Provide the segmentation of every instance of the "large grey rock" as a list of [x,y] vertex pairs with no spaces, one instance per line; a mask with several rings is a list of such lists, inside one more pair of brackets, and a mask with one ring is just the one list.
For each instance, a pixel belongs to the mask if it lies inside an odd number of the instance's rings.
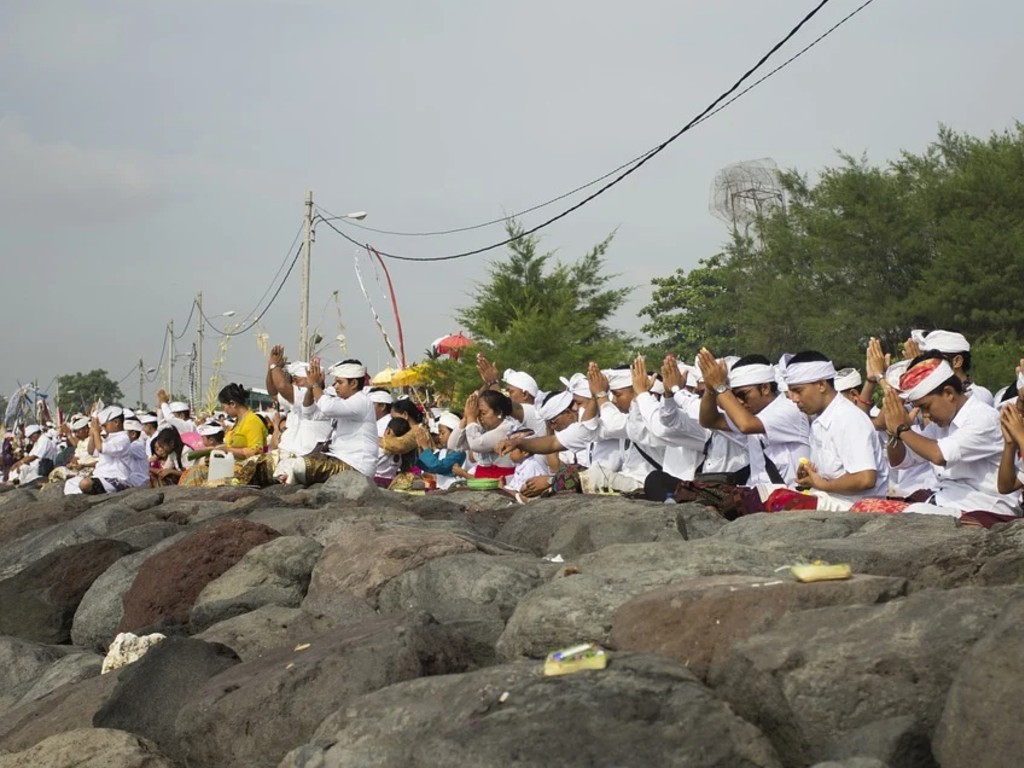
[[82,728],[54,735],[23,751],[8,755],[0,756],[0,768],[88,768],[177,768],[172,762],[158,752],[154,744],[133,734],[108,729]]
[[366,599],[375,606],[378,592],[389,580],[434,558],[455,554],[475,551],[475,545],[452,533],[417,527],[358,523],[346,526],[324,550],[313,571],[304,607],[314,612],[329,612],[331,603],[339,596],[350,595]]
[[1020,634],[1024,621],[1024,599],[1019,598],[1008,603],[999,618],[967,654],[956,673],[934,735],[933,746],[935,754],[943,768],[984,768],[1017,764],[1024,753],[1024,734],[1017,715],[1024,692],[1024,637]]
[[440,622],[457,630],[470,641],[476,661],[481,664],[492,664],[496,659],[494,646],[520,598],[558,570],[558,566],[530,556],[496,556],[475,552],[434,559],[389,581],[379,594],[379,607],[382,613],[398,611],[426,611]]
[[69,521],[88,509],[90,505],[84,496],[70,496],[36,501],[31,498],[31,494],[21,491],[16,491],[0,496],[0,500],[10,500],[0,505],[0,541],[10,541],[31,531],[45,528]]
[[81,600],[93,581],[118,559],[131,551],[131,546],[119,541],[110,539],[95,539],[54,550],[11,577],[0,582],[0,634],[17,636],[45,643],[65,643],[69,641],[73,617]]
[[613,618],[612,643],[617,649],[660,653],[683,663],[702,679],[712,664],[726,658],[734,645],[767,629],[777,619],[791,612],[834,605],[871,604],[887,601],[906,595],[907,581],[892,577],[858,576],[845,580],[799,584],[787,573],[768,580],[747,576],[714,576],[682,581],[635,597],[619,607]]
[[269,605],[218,623],[194,637],[211,642],[217,642],[231,647],[243,661],[251,661],[262,656],[269,651],[284,647],[293,647],[338,627],[361,623],[377,616],[376,612],[366,601],[354,597],[335,603],[336,607],[345,606],[346,612],[342,615],[311,614],[300,608],[290,608],[274,605]]
[[17,702],[19,706],[36,700],[63,686],[91,678],[100,674],[103,661],[102,657],[95,653],[72,652],[58,659],[44,670]]
[[0,545],[0,579],[9,577],[58,549],[101,539],[122,540],[125,532],[134,527],[154,521],[153,515],[146,511],[138,511],[120,503],[107,502],[88,510],[65,522],[42,529],[31,531]]
[[220,621],[272,604],[288,607],[298,607],[306,595],[312,570],[322,551],[322,546],[311,539],[299,536],[283,536],[251,549],[222,575],[205,586],[193,606],[190,621],[193,629],[200,631]]
[[116,561],[95,580],[84,595],[75,613],[71,629],[71,639],[74,644],[104,652],[117,633],[117,628],[123,617],[123,596],[130,588],[139,570],[147,559],[185,537],[187,533],[183,532],[162,540],[144,550],[127,555]]
[[749,575],[767,580],[774,577],[774,569],[792,557],[781,551],[766,551],[709,538],[690,542],[683,541],[614,545],[569,561],[551,580],[524,596],[519,602],[497,644],[499,657],[509,659],[519,656],[543,657],[553,649],[579,642],[596,642],[609,646],[614,612],[621,604],[641,593],[687,578],[729,574]]
[[1024,583],[1024,526],[1018,521],[1009,524],[999,525],[987,531],[969,527],[965,536],[924,564],[916,578],[917,583],[925,587],[948,588],[967,585],[989,586],[1019,584]]
[[[669,505],[611,497],[578,494],[539,500],[524,506],[516,512],[498,533],[497,539],[542,556],[560,554],[564,557],[574,557],[600,549],[611,544],[620,544],[679,540],[685,538],[685,511],[696,512],[711,520],[713,515],[700,505]],[[726,522],[716,515],[716,527]]]
[[331,477],[322,485],[314,489],[313,494],[316,503],[321,504],[341,501],[358,502],[376,498],[384,494],[371,478],[365,476],[361,473],[352,471],[340,473]]
[[[710,670],[709,683],[739,714],[762,729],[771,738],[784,761],[790,765],[804,765],[827,758],[855,731],[897,717],[910,717],[926,734],[935,730],[958,662],[993,623],[1009,600],[1024,593],[1024,588],[967,588],[942,592],[926,590],[881,605],[833,607],[792,613],[778,620],[770,629],[735,646],[729,656]],[[928,760],[929,754],[913,755],[914,760]]]
[[252,521],[265,524],[287,536],[304,536],[312,539],[325,547],[355,523],[380,524],[418,521],[417,516],[389,498],[392,494],[382,494],[371,499],[369,504],[345,501],[331,502],[318,509],[268,507],[255,510],[247,517]]
[[444,520],[463,523],[478,535],[491,539],[496,538],[499,531],[521,507],[508,497],[498,496],[506,502],[504,506],[495,505],[484,508],[477,508],[471,503],[467,505],[460,504],[463,494],[439,494],[434,493],[424,496],[408,496],[405,508],[423,520],[432,521]]
[[178,741],[184,750],[183,762],[196,768],[254,768],[275,766],[289,750],[307,741],[326,716],[343,706],[353,697],[393,683],[422,676],[462,671],[469,662],[463,641],[426,616],[395,615],[332,631],[296,646],[272,651],[257,660],[242,663],[214,677],[194,693],[177,718]]
[[536,663],[518,662],[465,674],[412,680],[351,700],[324,721],[310,743],[292,751],[281,763],[281,768],[368,768],[385,765],[391,768],[467,766],[497,768],[513,765],[528,768],[603,766],[661,766],[735,768],[781,766],[769,742],[756,729],[733,714],[680,665],[657,656],[617,654],[603,671],[582,672],[564,677],[541,677]]
[[54,668],[58,665],[65,674],[69,663],[73,666],[83,663],[82,659],[97,658],[68,647],[42,644],[16,637],[0,636],[0,714],[18,704],[39,698],[47,692],[44,688],[55,679]]
[[207,680],[239,663],[239,659],[230,648],[191,638],[169,637],[154,646],[140,659],[122,670],[116,687],[92,719],[94,727],[121,729],[149,739],[158,745],[163,752],[177,759],[182,752],[174,728],[174,722],[181,709]]

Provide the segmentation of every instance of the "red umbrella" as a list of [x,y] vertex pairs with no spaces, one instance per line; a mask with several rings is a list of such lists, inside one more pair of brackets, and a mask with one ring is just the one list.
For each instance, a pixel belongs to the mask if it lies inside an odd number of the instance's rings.
[[461,329],[457,334],[453,334],[440,338],[434,342],[434,347],[437,352],[441,354],[447,354],[453,359],[458,359],[461,350],[471,346],[474,344],[473,340],[463,335]]

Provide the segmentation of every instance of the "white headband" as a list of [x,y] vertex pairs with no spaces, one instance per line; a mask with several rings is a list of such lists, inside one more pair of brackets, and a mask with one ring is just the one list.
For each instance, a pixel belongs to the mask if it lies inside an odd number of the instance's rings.
[[572,393],[568,391],[563,391],[550,397],[537,409],[539,417],[545,421],[550,421],[569,409],[572,405],[573,399]]
[[728,384],[732,388],[757,385],[769,383],[776,381],[775,366],[756,363],[748,365],[733,367],[728,376]]
[[172,413],[185,412],[189,411],[189,406],[185,403],[178,401],[170,403],[169,408]]
[[632,389],[632,374],[631,369],[625,369],[610,369],[602,370],[602,373],[607,377],[608,381],[609,390]]
[[916,329],[911,332],[911,337],[918,345],[923,352],[932,351],[937,351],[944,354],[954,354],[970,351],[971,345],[962,334],[943,330],[935,330],[927,334],[920,330]]
[[[900,393],[902,398],[910,401],[918,399],[927,395],[953,376],[954,372],[948,362],[942,360],[928,375],[911,388]],[[910,368],[904,373],[904,377],[914,369]]]
[[526,392],[535,398],[539,395],[539,387],[535,379],[528,373],[511,369],[506,369],[503,374],[503,381],[509,385],[520,389]]
[[117,406],[107,406],[107,407],[98,412],[98,420],[101,425],[117,418],[123,417],[123,409]]
[[82,416],[74,419],[70,422],[69,426],[72,430],[76,431],[80,429],[88,427],[90,422],[87,417]]
[[786,354],[780,360],[779,366],[786,384],[791,386],[804,384],[836,378],[836,369],[831,361],[812,361],[790,364],[791,355]]
[[861,375],[856,369],[842,369],[836,373],[835,382],[834,380],[836,390],[841,392],[856,388],[861,386],[863,382]]
[[197,428],[197,433],[202,436],[214,436],[224,431],[220,425],[216,424],[205,424]]
[[589,386],[589,382],[587,378],[584,374],[577,372],[568,379],[560,376],[560,380],[569,392],[576,396],[591,399],[593,396]]
[[460,424],[461,420],[456,414],[449,412],[445,412],[440,415],[437,420],[438,423],[447,427],[453,431],[457,430]]
[[140,424],[147,424],[158,423],[158,418],[154,415],[148,414],[144,414],[139,417]]
[[383,391],[374,391],[369,393],[369,398],[372,402],[382,404],[391,404],[394,402],[393,397],[390,392],[381,390]]
[[328,370],[328,374],[334,378],[349,379],[364,379],[368,371],[363,364],[347,363],[340,363],[333,366]]
[[136,420],[133,419],[129,420],[125,420],[124,425],[125,431],[129,431],[142,432],[142,426],[140,422]]
[[308,374],[309,365],[307,362],[297,361],[286,365],[285,369],[288,374],[293,377],[306,377]]
[[25,428],[25,432],[24,433],[26,438],[30,437],[42,431],[42,427],[37,424],[33,424]]

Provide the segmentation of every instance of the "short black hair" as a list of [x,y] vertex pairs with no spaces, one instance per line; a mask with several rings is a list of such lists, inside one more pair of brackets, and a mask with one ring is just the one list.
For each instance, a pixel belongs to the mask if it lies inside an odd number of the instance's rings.
[[423,423],[424,415],[412,401],[407,399],[400,399],[392,403],[390,409],[392,413],[404,414],[412,422],[418,424]]
[[479,399],[487,404],[490,409],[498,414],[503,418],[511,416],[513,408],[513,404],[510,398],[504,394],[496,390],[486,390],[480,394]]
[[218,395],[218,401],[222,404],[233,403],[247,407],[249,402],[249,393],[244,386],[238,383],[230,383],[221,389]]
[[[758,354],[752,354],[741,357],[732,365],[731,370],[744,366],[755,365],[771,365],[772,363],[766,356]],[[778,393],[778,385],[776,381],[767,383],[773,395]],[[755,386],[765,386],[763,384]]]

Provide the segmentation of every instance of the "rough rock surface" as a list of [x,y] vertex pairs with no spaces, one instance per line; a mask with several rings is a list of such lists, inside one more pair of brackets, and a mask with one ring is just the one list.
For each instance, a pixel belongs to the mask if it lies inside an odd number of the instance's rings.
[[191,624],[195,630],[202,630],[220,621],[272,604],[290,607],[298,607],[306,595],[312,570],[322,551],[322,546],[311,539],[299,536],[283,536],[252,548],[234,565],[216,579],[207,584],[197,598],[191,613]]
[[92,674],[82,671],[79,680],[99,672],[99,657],[93,654],[82,653],[72,648],[42,644],[14,637],[0,636],[0,714],[20,703],[32,701],[65,683],[72,682],[76,674],[76,670],[84,670],[90,666],[96,667]]
[[131,547],[121,541],[98,539],[52,551],[13,576],[0,582],[0,634],[21,637],[43,643],[68,643],[75,612],[84,595],[95,579],[114,562],[131,551]]
[[331,602],[339,595],[352,595],[366,599],[375,605],[378,592],[388,581],[406,571],[414,569],[431,559],[459,553],[476,551],[474,545],[451,533],[410,526],[388,526],[359,523],[346,527],[324,550],[313,571],[308,593],[303,606],[310,610],[327,612]]
[[251,768],[276,766],[289,750],[305,742],[325,717],[344,705],[351,697],[420,676],[464,671],[468,664],[468,655],[463,642],[427,616],[395,615],[332,631],[295,646],[272,651],[257,660],[242,663],[214,677],[194,693],[177,718],[178,741],[184,752],[181,760],[191,766],[210,768]]
[[124,615],[116,631],[133,631],[164,623],[187,624],[192,607],[203,588],[230,568],[249,550],[279,536],[273,529],[241,519],[230,519],[204,527],[146,560],[124,597]]
[[123,617],[123,597],[131,586],[139,570],[146,560],[185,537],[188,533],[182,532],[164,539],[143,550],[126,555],[115,562],[94,581],[83,597],[75,613],[71,629],[71,639],[74,644],[104,652],[114,638]]
[[92,720],[95,727],[119,729],[150,739],[171,757],[177,757],[181,750],[174,728],[175,719],[184,705],[207,680],[239,663],[239,659],[229,647],[190,638],[171,637],[164,640],[154,646],[138,661],[128,666],[120,673],[117,685]]
[[750,575],[766,580],[774,577],[774,568],[786,562],[787,556],[781,552],[761,550],[708,538],[691,542],[683,541],[614,545],[566,562],[553,578],[521,598],[497,645],[499,656],[508,660],[522,655],[541,658],[554,649],[578,642],[596,642],[609,646],[614,612],[620,605],[638,594],[687,578],[724,574]]
[[172,762],[158,752],[152,743],[133,734],[107,729],[83,728],[55,735],[24,751],[0,757],[0,768],[99,768],[177,768]]
[[251,612],[218,623],[194,637],[211,642],[223,643],[233,649],[243,661],[250,661],[260,657],[269,651],[285,647],[293,647],[336,628],[360,623],[378,616],[373,608],[363,600],[354,597],[338,601],[336,607],[345,606],[345,615],[312,614],[300,608],[290,608],[274,605],[268,605]]
[[394,768],[468,766],[479,768],[574,766],[655,766],[752,768],[781,766],[768,740],[719,701],[682,666],[654,655],[616,654],[604,671],[583,672],[563,677],[542,677],[537,662],[519,662],[462,675],[421,679],[395,685],[355,699],[324,721],[309,744],[290,752],[280,768],[367,768],[384,765]]
[[930,734],[938,722],[955,670],[954,658],[958,662],[994,622],[1010,599],[1024,594],[1024,588],[965,588],[946,592],[920,591],[904,599],[878,605],[831,607],[792,613],[776,621],[767,631],[736,645],[726,660],[711,669],[708,682],[741,715],[769,735],[786,764],[801,765],[829,758],[831,751],[856,730],[896,717],[909,717]]
[[712,663],[726,658],[734,645],[767,629],[774,621],[788,613],[833,605],[868,604],[883,602],[905,595],[907,584],[905,580],[890,577],[856,576],[848,580],[799,584],[786,574],[767,579],[745,576],[714,576],[682,581],[638,596],[620,606],[614,615],[611,639],[612,645],[621,650],[648,651],[666,655],[686,665],[700,678],[705,678]]
[[983,768],[1019,764],[1024,753],[1024,730],[1020,726],[1018,713],[1024,692],[1024,638],[1020,632],[1024,622],[1024,599],[1018,598],[1008,604],[1000,617],[964,658],[954,678],[933,741],[934,752],[943,768]]

